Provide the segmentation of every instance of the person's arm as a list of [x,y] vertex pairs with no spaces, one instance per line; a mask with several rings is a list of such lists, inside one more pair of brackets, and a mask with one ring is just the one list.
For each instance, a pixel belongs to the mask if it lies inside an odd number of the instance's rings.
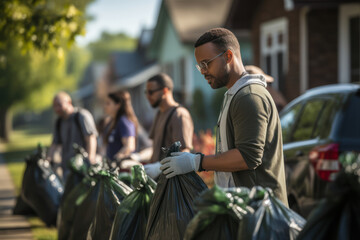
[[196,171],[200,169],[211,170],[231,172],[250,169],[254,169],[261,164],[267,130],[267,114],[265,106],[262,101],[258,96],[249,95],[241,101],[241,107],[234,106],[233,112],[238,111],[232,115],[234,127],[235,148],[232,149],[223,153],[211,156],[204,156],[201,164],[201,154],[181,153],[172,153],[172,157],[165,158],[161,162],[162,166],[161,169],[168,179],[179,174],[183,174],[192,171]]
[[136,142],[135,141],[135,137],[133,136],[129,136],[127,137],[122,137],[121,139],[123,146],[115,155],[115,159],[121,159],[127,157],[129,157],[131,153],[135,151]]
[[91,164],[95,164],[96,162],[96,154],[97,142],[96,135],[94,134],[89,135],[85,136],[86,150],[88,154],[88,158]]
[[148,147],[138,152],[130,154],[130,158],[136,161],[141,162],[149,162],[153,153],[153,149],[152,147]]
[[183,148],[185,149],[181,149],[181,152],[188,152],[192,151],[188,148]]
[[238,149],[232,149],[221,154],[204,156],[202,163],[202,168],[205,170],[210,170],[226,172],[233,172],[242,170],[246,170],[249,168],[248,167],[243,157],[239,151]]
[[171,156],[164,159],[160,162],[161,164],[160,171],[161,169],[168,179],[180,174],[184,174],[193,171],[207,170],[211,170],[227,172],[233,172],[243,170],[247,170],[248,167],[241,154],[237,149],[233,149],[224,153],[215,155],[204,156],[201,162],[201,155],[184,152],[176,152],[171,154]]
[[53,142],[49,148],[46,155],[46,159],[51,162],[52,160],[53,162],[54,155],[57,149],[60,148],[61,145],[57,144],[56,144]]

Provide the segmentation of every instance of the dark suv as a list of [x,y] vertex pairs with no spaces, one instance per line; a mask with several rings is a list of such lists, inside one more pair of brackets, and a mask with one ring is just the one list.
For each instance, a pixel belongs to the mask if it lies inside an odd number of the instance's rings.
[[324,195],[327,184],[332,181],[341,167],[338,159],[340,154],[346,151],[353,151],[360,152],[360,84],[337,84],[319,87],[309,90],[304,94],[294,100],[290,103],[281,111],[280,116],[283,134],[285,167],[286,171],[287,185],[289,203],[290,207],[306,218],[310,212]]

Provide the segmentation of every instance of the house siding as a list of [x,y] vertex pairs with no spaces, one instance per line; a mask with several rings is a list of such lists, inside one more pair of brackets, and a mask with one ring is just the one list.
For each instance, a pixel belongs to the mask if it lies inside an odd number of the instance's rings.
[[309,34],[308,45],[309,82],[308,86],[311,88],[319,86],[338,82],[338,48],[337,50],[338,42],[338,9],[315,9],[308,12],[308,30]]

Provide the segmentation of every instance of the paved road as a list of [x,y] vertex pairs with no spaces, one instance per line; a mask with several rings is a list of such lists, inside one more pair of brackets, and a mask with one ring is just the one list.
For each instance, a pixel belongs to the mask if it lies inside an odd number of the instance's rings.
[[15,196],[15,189],[9,172],[7,168],[3,158],[0,153],[0,240],[33,240],[30,225],[25,217],[12,215],[12,210],[15,204],[16,197]]

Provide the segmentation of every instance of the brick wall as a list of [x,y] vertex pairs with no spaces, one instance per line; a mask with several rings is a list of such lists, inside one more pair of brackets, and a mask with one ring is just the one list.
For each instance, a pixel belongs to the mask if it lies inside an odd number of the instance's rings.
[[308,83],[309,88],[338,82],[338,48],[337,50],[338,42],[338,9],[313,9],[308,12],[308,49],[309,85]]

